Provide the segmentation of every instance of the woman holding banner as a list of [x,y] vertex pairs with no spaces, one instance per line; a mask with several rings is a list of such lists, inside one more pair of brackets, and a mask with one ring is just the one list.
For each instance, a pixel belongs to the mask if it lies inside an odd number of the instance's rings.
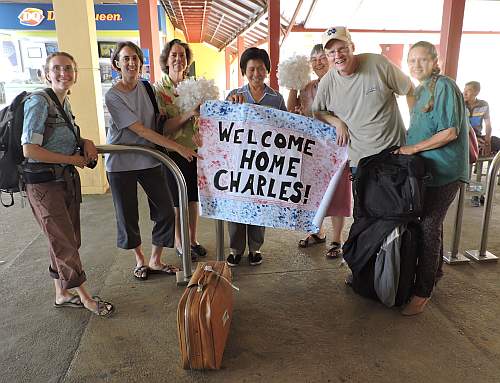
[[[346,165],[343,173],[326,214],[331,217],[333,236],[326,257],[330,259],[338,258],[342,253],[342,232],[345,221],[345,217],[351,216],[351,183],[349,179],[349,171]],[[304,89],[300,90],[300,94],[296,89],[291,89],[289,93],[287,105],[289,111],[307,116],[312,117],[311,107],[317,92],[318,84],[321,79],[329,70],[328,63],[322,44],[317,44],[313,48],[310,54],[310,63],[314,73],[319,77],[308,83]],[[310,234],[305,238],[299,241],[298,246],[304,248],[326,242],[326,235],[322,225],[319,232]]]
[[[268,86],[264,82],[270,70],[270,60],[267,51],[254,47],[245,50],[241,57],[240,64],[240,68],[244,76],[248,79],[248,83],[242,87],[232,90],[227,97],[227,100],[237,103],[250,103],[279,109],[287,112],[287,110],[283,96],[278,92]],[[260,249],[264,241],[265,227],[233,222],[228,222],[228,226],[230,241],[230,253],[227,259],[227,263],[231,266],[237,266],[240,262],[248,240],[249,255],[249,264],[253,266],[258,265],[262,263],[262,257]]]

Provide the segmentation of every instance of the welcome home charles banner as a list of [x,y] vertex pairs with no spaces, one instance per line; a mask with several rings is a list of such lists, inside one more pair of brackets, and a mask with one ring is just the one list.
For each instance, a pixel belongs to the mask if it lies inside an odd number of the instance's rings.
[[[235,104],[228,102],[210,101],[202,104],[200,116],[200,131],[203,138],[203,146],[198,150],[203,159],[198,161],[198,183],[202,216],[229,221],[278,228],[316,232],[325,212],[347,159],[347,148],[335,145],[335,128],[314,119],[253,104]],[[327,197],[322,201],[326,191]]]

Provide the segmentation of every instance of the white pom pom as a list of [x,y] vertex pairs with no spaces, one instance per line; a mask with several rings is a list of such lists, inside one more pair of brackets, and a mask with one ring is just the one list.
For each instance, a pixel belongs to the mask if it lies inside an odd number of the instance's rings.
[[189,78],[179,83],[176,89],[178,96],[173,102],[180,108],[181,112],[185,112],[193,109],[199,104],[209,100],[215,100],[219,98],[219,90],[214,83],[214,80],[207,80],[201,76],[199,79]]
[[310,82],[310,72],[311,70],[307,56],[301,55],[295,55],[278,64],[278,71],[279,85],[291,89],[301,90]]

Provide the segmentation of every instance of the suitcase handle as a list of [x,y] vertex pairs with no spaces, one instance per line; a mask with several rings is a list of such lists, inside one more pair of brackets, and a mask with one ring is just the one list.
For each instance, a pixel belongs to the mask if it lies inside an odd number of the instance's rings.
[[[216,271],[215,271],[211,265],[205,265],[203,269],[204,271],[211,272],[213,273],[227,282],[231,287],[237,291],[239,291],[239,288],[233,284],[230,280]],[[197,291],[200,292],[203,290],[204,285],[201,281],[205,278],[201,278],[198,280],[197,287]]]

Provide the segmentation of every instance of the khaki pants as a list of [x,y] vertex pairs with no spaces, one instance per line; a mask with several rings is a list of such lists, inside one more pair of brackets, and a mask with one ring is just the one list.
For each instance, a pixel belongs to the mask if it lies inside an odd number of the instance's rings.
[[81,199],[79,177],[76,171],[74,175],[65,177],[66,181],[56,181],[26,185],[29,202],[36,219],[48,240],[50,260],[49,272],[52,278],[59,279],[62,289],[69,289],[80,286],[87,279],[83,270],[78,250],[81,244],[80,227],[80,205]]
[[259,251],[264,242],[265,227],[246,224],[232,222],[228,222],[228,228],[231,251],[235,254],[243,254],[247,244],[250,252]]

